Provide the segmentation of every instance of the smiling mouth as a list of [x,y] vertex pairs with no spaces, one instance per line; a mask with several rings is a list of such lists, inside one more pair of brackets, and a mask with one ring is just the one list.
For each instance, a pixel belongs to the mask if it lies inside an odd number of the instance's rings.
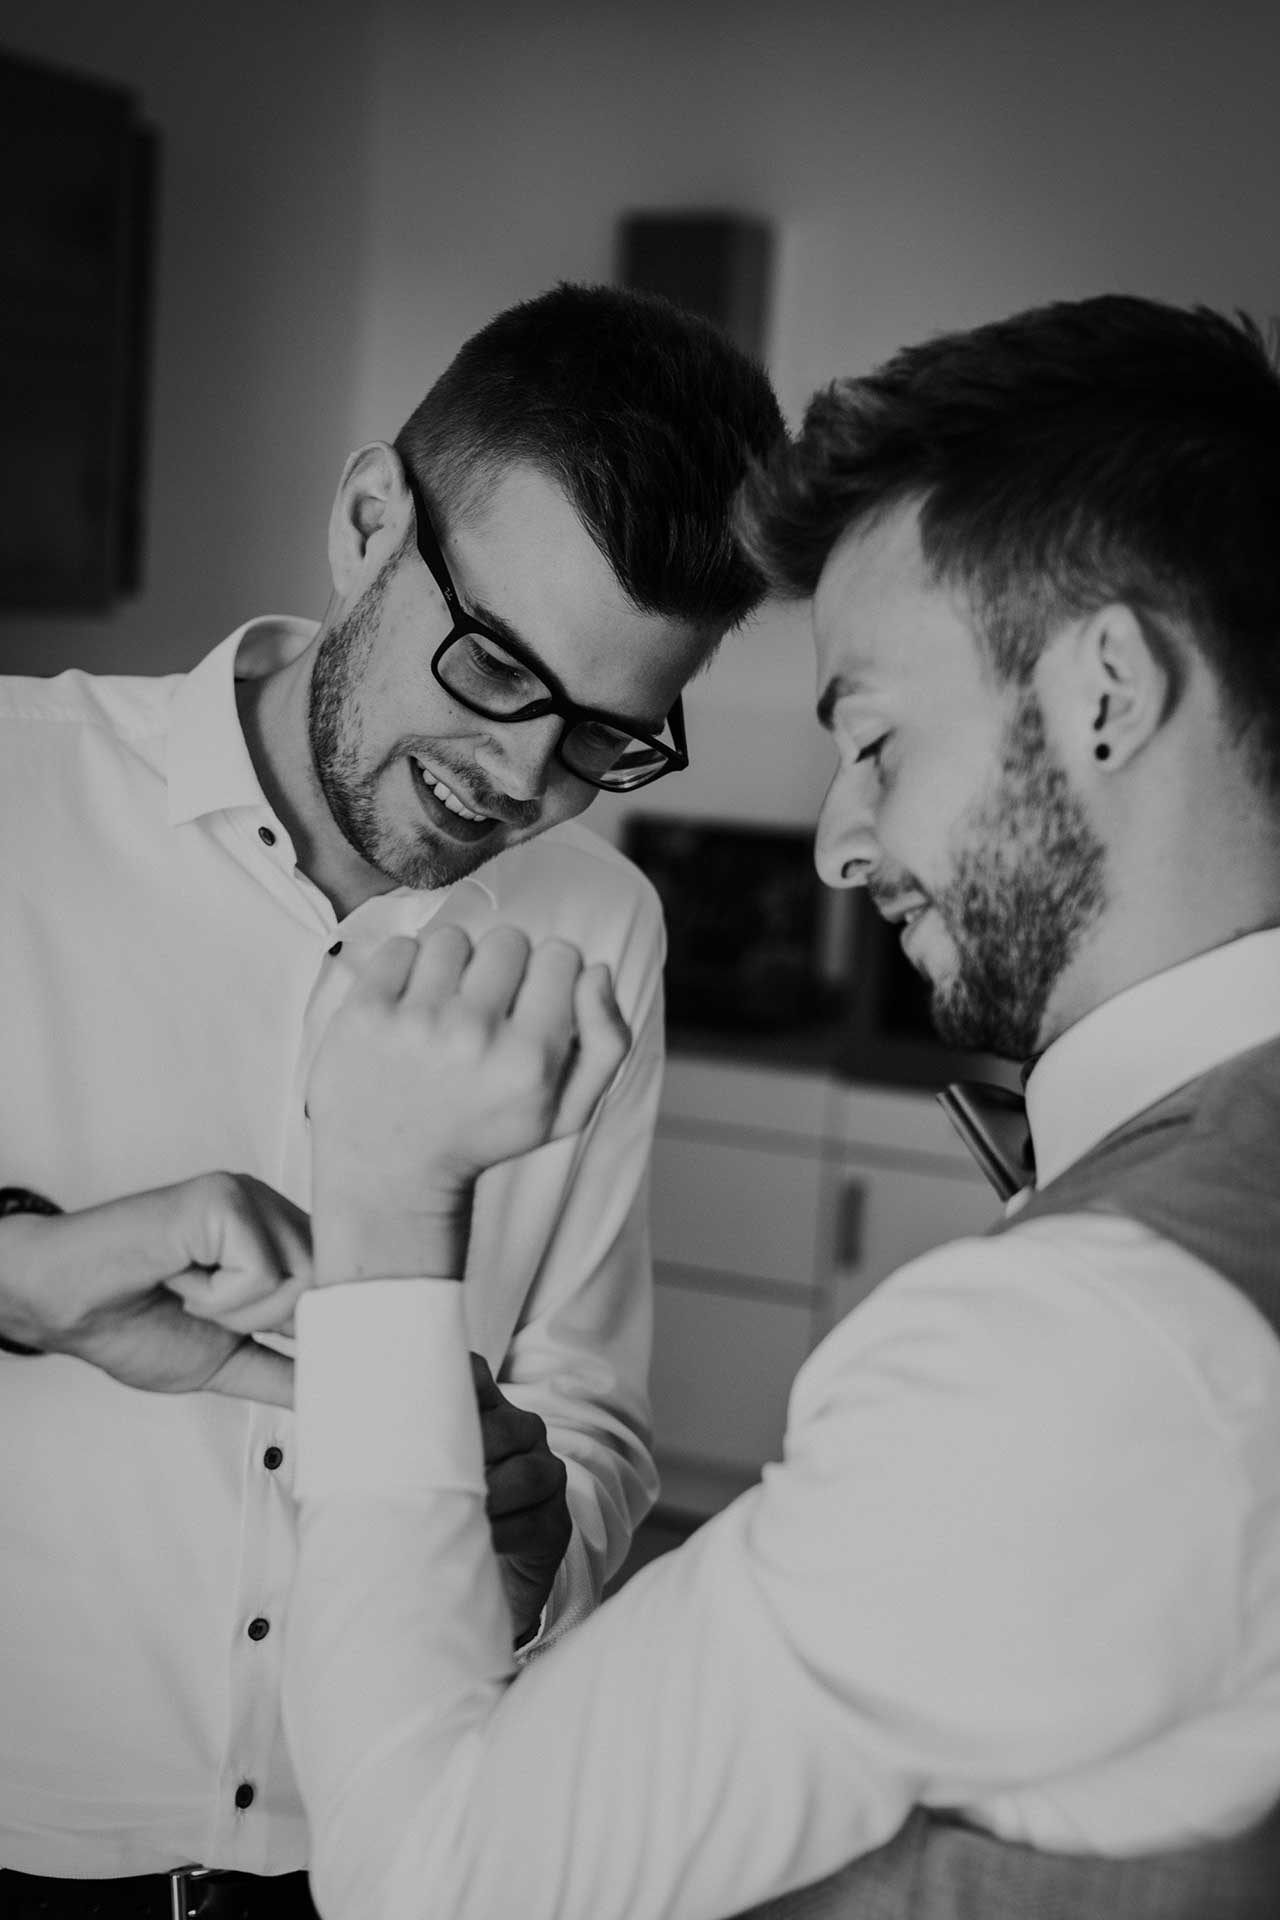
[[461,820],[473,824],[488,824],[493,817],[467,807],[454,791],[420,761],[411,756],[413,765],[421,783],[444,808]]
[[872,894],[872,903],[883,919],[902,933],[907,932],[929,909],[931,903],[925,899],[906,902],[881,900]]

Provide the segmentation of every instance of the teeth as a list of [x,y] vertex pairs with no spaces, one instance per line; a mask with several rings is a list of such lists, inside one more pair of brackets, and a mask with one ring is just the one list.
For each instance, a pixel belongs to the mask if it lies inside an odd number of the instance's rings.
[[419,763],[416,763],[421,777],[437,799],[450,811],[468,821],[477,823],[489,818],[486,815],[469,810],[461,803],[453,792]]

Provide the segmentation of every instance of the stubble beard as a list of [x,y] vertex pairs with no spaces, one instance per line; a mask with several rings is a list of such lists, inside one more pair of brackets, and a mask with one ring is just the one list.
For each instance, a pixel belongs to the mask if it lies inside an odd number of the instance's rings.
[[991,795],[963,823],[949,882],[930,898],[952,937],[956,962],[945,977],[932,982],[931,1015],[940,1037],[946,1044],[1025,1062],[1038,1051],[1052,994],[1105,905],[1105,850],[1046,740],[1042,708],[1033,692],[1024,691],[1006,730],[1001,767]]
[[[309,688],[308,733],[314,769],[330,813],[346,841],[365,863],[398,885],[422,891],[449,887],[483,865],[509,842],[509,832],[472,845],[434,841],[426,821],[410,835],[396,829],[385,819],[380,797],[386,773],[413,743],[409,738],[399,743],[371,769],[362,767],[361,688],[373,655],[387,579],[399,560],[399,554],[391,559],[349,613],[326,632],[318,649]],[[429,756],[442,773],[451,773],[483,802],[475,770],[458,764],[434,741]]]

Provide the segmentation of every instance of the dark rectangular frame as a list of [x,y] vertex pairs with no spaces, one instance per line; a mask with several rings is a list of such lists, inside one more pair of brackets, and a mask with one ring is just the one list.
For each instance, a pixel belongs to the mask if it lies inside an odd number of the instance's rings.
[[0,485],[7,507],[0,523],[0,608],[14,610],[104,610],[141,586],[159,143],[129,91],[0,52],[0,115],[12,175],[0,218],[0,393],[6,425],[0,452]]

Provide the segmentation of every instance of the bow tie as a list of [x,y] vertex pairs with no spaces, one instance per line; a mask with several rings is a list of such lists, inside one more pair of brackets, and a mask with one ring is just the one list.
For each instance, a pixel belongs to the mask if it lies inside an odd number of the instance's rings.
[[1027,1122],[1025,1101],[1021,1094],[994,1083],[964,1081],[951,1084],[936,1095],[949,1120],[1002,1201],[1008,1200],[1034,1179],[1035,1165]]

